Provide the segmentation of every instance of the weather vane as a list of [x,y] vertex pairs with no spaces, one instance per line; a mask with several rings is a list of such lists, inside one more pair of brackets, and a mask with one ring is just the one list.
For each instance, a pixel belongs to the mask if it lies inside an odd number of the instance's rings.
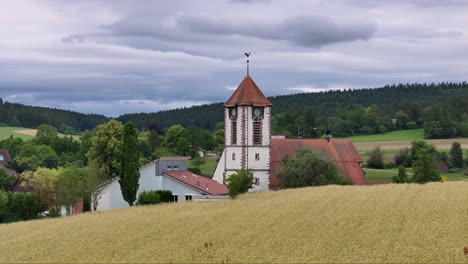
[[244,53],[247,58],[247,76],[249,76],[249,57],[251,53],[250,52],[246,53],[248,52]]

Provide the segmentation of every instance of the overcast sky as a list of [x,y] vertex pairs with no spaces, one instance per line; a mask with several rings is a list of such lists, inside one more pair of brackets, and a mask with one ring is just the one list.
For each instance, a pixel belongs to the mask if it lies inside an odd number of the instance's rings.
[[463,81],[468,78],[468,0],[325,0],[321,1],[229,0],[205,1],[101,0],[15,0],[2,2],[0,10],[0,96],[6,101],[68,109],[86,113],[97,113],[113,116],[125,113],[150,112],[199,104],[225,101],[246,75],[244,52],[251,51],[251,75],[267,96],[333,89],[375,87],[396,83]]

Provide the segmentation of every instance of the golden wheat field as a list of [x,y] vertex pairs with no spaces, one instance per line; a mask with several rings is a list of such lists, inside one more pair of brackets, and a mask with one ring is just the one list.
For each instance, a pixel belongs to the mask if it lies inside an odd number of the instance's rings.
[[330,186],[241,195],[237,200],[214,203],[187,203],[159,205],[85,214],[72,217],[0,225],[0,262],[61,262],[124,263],[164,262],[181,263],[191,262],[242,263],[305,263],[468,263],[468,255],[464,255],[464,247],[468,247],[468,182],[448,182],[442,183],[395,185],[359,186]]

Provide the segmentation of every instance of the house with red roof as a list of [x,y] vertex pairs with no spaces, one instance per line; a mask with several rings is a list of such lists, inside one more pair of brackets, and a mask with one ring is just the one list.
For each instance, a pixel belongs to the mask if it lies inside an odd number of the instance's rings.
[[281,187],[276,175],[281,169],[283,158],[287,155],[294,156],[300,148],[310,148],[336,162],[341,173],[357,185],[366,185],[365,176],[361,167],[362,159],[351,140],[323,139],[287,139],[283,136],[271,136],[271,126],[272,104],[249,75],[247,75],[232,95],[224,105],[225,141],[225,148],[213,175],[213,180],[225,184],[228,177],[233,174],[239,169],[252,169],[255,177],[255,186],[249,191],[260,191],[275,190]]
[[[152,161],[140,167],[139,190],[138,188],[137,197],[142,191],[161,190],[169,190],[173,193],[173,202],[199,201],[203,201],[227,198],[228,190],[226,186],[204,176],[189,172],[187,163],[190,157],[178,156],[166,156]],[[123,198],[117,177],[104,185],[98,201],[97,210],[108,210],[112,209],[125,208],[129,206]]]

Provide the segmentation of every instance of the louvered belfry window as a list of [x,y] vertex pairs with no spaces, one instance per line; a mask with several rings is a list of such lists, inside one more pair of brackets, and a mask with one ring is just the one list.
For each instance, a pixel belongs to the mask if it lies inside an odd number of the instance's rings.
[[237,121],[233,120],[231,122],[231,144],[233,145],[237,144]]
[[261,144],[261,121],[254,121],[253,126],[253,143],[256,144]]

